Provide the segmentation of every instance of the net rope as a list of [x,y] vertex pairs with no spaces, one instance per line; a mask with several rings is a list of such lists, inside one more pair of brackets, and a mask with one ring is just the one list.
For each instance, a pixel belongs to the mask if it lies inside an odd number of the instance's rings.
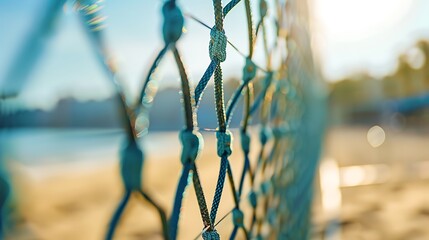
[[[228,238],[235,239],[241,230],[245,239],[307,239],[309,234],[312,193],[312,184],[317,163],[321,132],[315,135],[308,133],[307,129],[313,126],[314,116],[321,116],[319,105],[313,103],[315,78],[311,61],[306,59],[309,54],[309,38],[297,38],[308,35],[304,16],[297,16],[300,9],[296,1],[274,0],[270,9],[275,9],[275,14],[268,14],[269,4],[266,0],[258,0],[258,20],[255,26],[251,0],[232,0],[223,6],[222,0],[212,0],[215,26],[211,27],[189,12],[184,14],[176,0],[164,1],[161,12],[163,17],[162,33],[164,45],[155,58],[142,84],[138,99],[130,105],[121,85],[122,81],[104,39],[105,19],[102,12],[102,0],[70,0],[83,24],[97,58],[108,79],[115,89],[115,97],[120,105],[126,136],[120,154],[120,170],[125,192],[112,216],[104,239],[113,239],[119,222],[131,197],[139,197],[149,203],[158,213],[163,239],[177,239],[182,205],[188,185],[192,185],[195,191],[203,228],[199,236],[206,240],[221,238],[215,226],[232,214],[233,229]],[[149,115],[151,103],[147,100],[152,98],[157,92],[149,89],[154,74],[167,52],[172,52],[180,77],[185,125],[178,135],[183,148],[180,157],[182,171],[177,186],[171,213],[167,213],[151,194],[145,190],[145,177],[143,173],[145,161],[145,151],[138,143],[148,129],[136,129],[137,116]],[[211,203],[206,200],[196,162],[203,149],[204,141],[197,122],[198,111],[205,90],[213,76],[214,81],[215,109],[217,120],[216,138],[219,169],[215,191]],[[191,20],[210,30],[209,53],[211,61],[195,89],[191,84],[179,49],[176,44],[180,39],[185,20]],[[31,35],[13,65],[5,79],[14,79],[22,89],[33,66],[45,45],[39,40],[51,34],[52,27],[62,8],[69,1],[63,0],[51,1],[42,20]],[[227,14],[236,9],[240,2],[244,2],[248,36],[248,53],[242,53],[228,38],[223,26],[228,22]],[[241,82],[225,105],[222,66],[227,57],[228,45],[244,58]],[[235,180],[229,158],[233,151],[232,146],[233,136],[229,127],[234,112],[242,97],[244,110],[240,127],[239,136],[243,160],[239,178]],[[234,204],[229,212],[216,222],[218,211],[227,178]],[[259,119],[258,155],[254,158],[250,153],[255,144],[249,129],[253,119]],[[264,66],[257,65],[253,59],[258,37],[262,39],[265,62]],[[268,23],[275,27],[274,41],[268,41]],[[247,200],[251,207],[251,213],[244,213],[242,203]],[[251,186],[246,198],[243,197],[246,178]],[[273,67],[274,58],[280,61],[279,66]],[[250,224],[245,224],[245,217],[250,217]],[[253,84],[261,85],[258,92]],[[0,199],[2,204],[7,194]],[[264,76],[257,77],[258,72]]]

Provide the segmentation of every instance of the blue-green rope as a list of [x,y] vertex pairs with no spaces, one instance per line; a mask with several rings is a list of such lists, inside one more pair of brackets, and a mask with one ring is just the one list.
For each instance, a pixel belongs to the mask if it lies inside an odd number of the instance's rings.
[[211,221],[210,217],[203,190],[201,184],[199,176],[196,165],[194,163],[193,168],[193,182],[196,195],[200,210],[201,216],[203,221],[204,227],[207,227],[212,230],[214,229],[214,223],[212,222]]
[[180,216],[180,211],[185,191],[189,181],[190,170],[192,169],[193,173],[191,177],[193,179],[195,192],[197,196],[197,200],[204,226],[209,226],[210,229],[213,229],[209,216],[204,194],[201,186],[195,162],[202,148],[203,143],[201,134],[197,131],[195,115],[195,110],[190,85],[185,68],[178,49],[176,48],[175,43],[181,36],[183,25],[183,16],[179,8],[175,5],[167,5],[167,2],[163,8],[163,12],[165,20],[163,31],[166,44],[171,46],[179,71],[181,79],[183,98],[183,105],[185,114],[186,128],[180,132],[180,137],[183,147],[181,161],[184,166],[184,170],[181,177],[177,190],[173,207],[173,211],[170,217],[169,224],[170,231],[168,236],[172,239],[176,239],[177,235],[177,227]]
[[[226,48],[227,40],[224,34],[223,27],[223,20],[226,16],[241,0],[232,0],[222,9],[221,1],[213,0],[215,11],[216,24],[215,27],[211,28],[211,41],[209,46],[210,50],[211,61],[205,72],[197,85],[195,89],[195,102],[197,107],[208,83],[216,68],[219,64],[225,60],[226,54],[225,50],[216,46],[221,46]],[[214,51],[217,54],[223,55],[221,59],[217,58],[213,58]],[[216,45],[215,46],[212,51],[212,45]]]
[[4,212],[6,201],[8,197],[10,192],[10,188],[8,183],[2,174],[1,176],[0,174],[0,239],[3,239],[4,235],[3,237],[4,220],[3,220],[5,212],[4,214]]
[[[211,30],[211,41],[209,47],[211,62],[193,97],[178,49],[174,45],[182,33],[183,17],[174,0],[166,0],[163,9],[164,18],[163,33],[165,45],[156,58],[144,82],[138,106],[143,102],[146,89],[153,73],[168,50],[173,50],[181,78],[186,126],[185,131],[192,132],[198,129],[195,119],[195,109],[210,78],[214,73],[215,85],[216,111],[218,123],[218,154],[221,160],[220,172],[210,215],[208,212],[196,166],[194,162],[198,153],[193,146],[192,141],[184,141],[181,160],[183,164],[182,176],[179,181],[172,213],[168,225],[165,212],[149,195],[141,190],[141,171],[136,170],[143,168],[143,152],[138,145],[134,127],[135,122],[134,109],[129,108],[113,66],[107,61],[108,56],[102,34],[103,18],[100,14],[100,0],[70,0],[78,5],[78,10],[88,32],[98,59],[109,78],[115,85],[126,127],[126,147],[121,153],[121,172],[125,188],[124,200],[119,204],[110,224],[116,226],[132,192],[138,193],[152,205],[159,213],[163,227],[163,234],[166,239],[176,237],[181,205],[186,187],[192,177],[204,226],[207,231],[203,235],[203,239],[221,239],[215,228],[214,222],[222,193],[227,173],[234,198],[235,207],[232,211],[234,226],[230,239],[235,238],[239,228],[246,229],[242,223],[243,215],[239,207],[245,177],[248,173],[251,183],[250,201],[253,209],[263,210],[262,214],[253,212],[252,220],[257,225],[255,230],[252,223],[248,236],[255,234],[255,238],[281,237],[285,236],[289,239],[305,238],[309,232],[302,229],[309,226],[309,207],[312,199],[311,184],[314,178],[316,164],[315,151],[305,151],[303,145],[310,135],[302,129],[308,129],[311,119],[306,108],[308,104],[301,91],[309,86],[302,86],[300,90],[297,84],[308,81],[308,76],[294,75],[295,86],[287,86],[287,95],[280,91],[280,82],[289,81],[285,78],[277,76],[283,72],[286,64],[293,72],[303,59],[295,59],[296,63],[283,61],[279,71],[271,69],[271,55],[276,46],[283,12],[279,11],[279,18],[275,20],[277,35],[272,46],[268,47],[264,19],[267,14],[267,5],[265,0],[260,1],[260,20],[256,27],[255,38],[261,28],[263,32],[264,48],[266,54],[268,74],[276,73],[276,79],[267,81],[255,102],[250,106],[253,84],[245,79],[254,79],[243,76],[243,82],[233,95],[226,110],[224,104],[222,71],[220,64],[225,60],[227,40],[223,28],[223,19],[240,0],[232,0],[223,8],[220,0],[214,0],[216,24]],[[227,140],[229,122],[239,98],[246,89],[246,106],[245,117],[242,127],[241,144],[245,155],[242,173],[237,191],[228,159],[231,142]],[[262,129],[259,140],[261,147],[256,167],[253,173],[249,158],[250,140],[247,131],[247,126],[250,116],[261,106]],[[52,1],[52,6],[58,6],[47,15],[42,25],[45,25],[36,37],[48,35],[55,19],[60,14],[58,9],[64,4],[65,1]],[[44,45],[32,38],[34,49],[22,67],[22,72],[16,74],[17,79],[24,79]],[[254,41],[249,39],[249,54],[247,58],[251,61]],[[261,230],[263,226],[270,226],[271,235],[262,235]],[[116,227],[110,227],[108,234],[112,238]],[[253,37],[252,24],[248,24],[249,36]],[[288,226],[280,229],[268,225],[284,225]],[[286,218],[287,210],[292,212],[292,218]],[[284,177],[289,171],[293,172],[292,177]],[[272,167],[275,171],[271,176],[267,176]],[[260,174],[258,182],[254,183],[256,174]],[[273,135],[274,144],[267,144]],[[282,5],[277,1],[277,7],[282,9]],[[245,2],[247,11],[250,2]],[[287,203],[284,208],[279,202]],[[290,55],[297,53],[290,51]],[[317,149],[317,145],[310,148]]]
[[244,155],[244,162],[242,171],[239,184],[238,192],[238,196],[241,197],[244,183],[244,180],[247,172],[248,172],[250,177],[251,183],[253,186],[253,182],[254,178],[253,173],[251,169],[249,156],[250,148],[250,136],[245,132],[241,131],[241,144]]
[[[28,80],[31,73],[38,60],[44,51],[44,49],[48,41],[44,40],[49,38],[52,33],[59,18],[62,13],[62,9],[67,0],[50,0],[46,9],[46,11],[43,11],[41,19],[37,22],[35,27],[31,29],[31,30],[19,52],[16,59],[12,60],[11,67],[6,73],[3,83],[0,87],[11,85],[15,86],[15,92],[10,93],[7,95],[15,95],[19,93],[25,85]],[[0,94],[4,94],[3,89],[0,89]]]
[[231,240],[235,239],[235,235],[238,230],[238,229],[242,229],[243,233],[244,232],[246,240],[247,239],[249,239],[248,231],[244,225],[244,215],[241,209],[240,208],[240,200],[238,191],[236,189],[231,166],[230,165],[228,161],[227,165],[227,169],[228,177],[230,184],[233,196],[233,198],[235,206],[232,212],[233,218],[233,222],[234,226],[233,233],[235,232],[235,234],[231,234],[230,239]]
[[240,84],[236,91],[233,94],[227,106],[226,115],[227,126],[231,122],[232,116],[233,113],[236,106],[244,88],[247,86],[245,85],[247,84],[244,83]]
[[243,81],[233,94],[228,104],[226,112],[227,126],[230,122],[232,117],[233,112],[244,89],[255,77],[256,75],[257,66],[254,63],[249,57],[246,58],[246,63],[243,69],[243,78],[242,76]]
[[113,239],[114,233],[117,225],[118,225],[121,215],[122,215],[129,200],[131,195],[131,191],[126,191],[122,199],[114,213],[112,218],[109,224],[108,231],[106,235],[106,240],[110,240]]
[[180,9],[176,4],[174,0],[168,1],[170,2],[165,2],[162,8],[163,18],[164,16],[163,31],[163,37],[165,45],[159,53],[155,59],[145,79],[144,84],[141,91],[139,99],[139,103],[143,103],[146,90],[148,86],[151,79],[152,75],[155,71],[168,50],[170,45],[175,45],[175,44],[181,36],[184,23],[184,18],[182,13]]
[[186,163],[188,164],[185,164],[180,178],[178,184],[176,191],[176,194],[174,200],[173,208],[169,222],[169,235],[171,239],[176,239],[177,233],[177,229],[182,203],[184,197],[185,191],[189,183],[189,173],[192,168],[192,164],[190,163]]
[[225,180],[227,168],[227,157],[221,157],[221,161],[219,173],[214,196],[210,213],[211,222],[215,222],[218,208],[220,203],[223,190],[223,188]]
[[143,196],[143,198],[147,201],[157,210],[158,214],[160,217],[162,225],[162,230],[164,239],[168,240],[169,238],[168,231],[168,227],[167,218],[164,210],[153,200],[151,196],[144,191],[142,190],[137,191]]
[[153,63],[150,68],[148,73],[145,78],[143,87],[142,87],[139,97],[138,105],[144,103],[144,99],[146,92],[147,87],[148,87],[151,80],[151,78],[153,74],[156,70],[161,61],[165,55],[168,49],[168,47],[167,45],[163,47],[156,57]]
[[224,18],[241,0],[231,0],[223,9],[223,14]]
[[[214,72],[215,88],[215,93],[216,111],[219,131],[216,133],[218,146],[217,152],[221,160],[219,173],[210,213],[211,223],[215,222],[218,208],[220,203],[224,185],[226,173],[228,166],[228,156],[230,156],[232,152],[231,147],[231,142],[232,138],[230,132],[227,132],[227,128],[225,116],[223,89],[222,69],[219,63],[224,61],[226,57],[226,48],[227,40],[223,28],[223,9],[221,0],[213,0],[215,20],[215,26],[210,32],[211,40],[209,46],[209,53],[212,60],[218,62]],[[203,239],[209,239],[210,234],[205,237],[203,234]],[[213,230],[208,232],[214,232]]]
[[273,72],[268,72],[270,73],[267,73],[263,82],[264,82],[263,90],[261,92],[258,96],[254,103],[251,107],[250,112],[251,115],[253,115],[259,107],[263,101],[269,88],[272,81],[273,76]]
[[208,67],[203,75],[201,79],[198,83],[195,89],[195,99],[196,107],[197,109],[199,104],[205,89],[206,89],[207,85],[211,78],[214,72],[216,67],[219,64],[215,61],[211,61]]
[[[112,239],[113,237],[116,226],[120,218],[126,203],[129,200],[131,192],[138,192],[157,210],[161,220],[164,238],[168,240],[168,229],[166,215],[164,211],[146,192],[142,191],[141,181],[142,177],[142,170],[144,157],[142,152],[136,142],[137,137],[134,126],[135,124],[135,119],[133,114],[127,105],[126,100],[121,87],[117,80],[115,69],[110,65],[108,65],[108,55],[102,39],[102,31],[98,25],[103,23],[98,21],[94,25],[92,19],[103,19],[101,16],[100,11],[92,11],[90,6],[99,1],[93,0],[87,0],[83,2],[76,2],[80,5],[77,8],[88,31],[87,32],[96,51],[98,59],[111,81],[116,87],[119,100],[121,104],[121,108],[123,112],[122,116],[126,117],[126,126],[127,134],[126,147],[121,155],[121,172],[125,188],[125,195],[124,199],[125,203],[121,203],[118,208],[113,217],[106,236],[108,240]],[[100,6],[98,5],[94,7],[100,8]]]

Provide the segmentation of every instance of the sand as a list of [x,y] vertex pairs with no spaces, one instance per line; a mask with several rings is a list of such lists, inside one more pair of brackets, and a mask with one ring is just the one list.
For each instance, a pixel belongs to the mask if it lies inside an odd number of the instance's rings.
[[[122,197],[124,190],[120,178],[117,154],[109,150],[109,155],[102,152],[89,154],[85,159],[65,162],[63,161],[40,164],[27,164],[15,161],[10,164],[13,178],[14,195],[13,200],[14,217],[11,221],[14,226],[8,230],[8,239],[65,239],[103,239],[112,214]],[[167,212],[171,211],[176,184],[180,176],[182,166],[179,157],[180,145],[176,135],[170,133],[157,136],[167,145],[160,151],[152,151],[148,148],[144,171],[143,184],[144,190],[150,193]],[[115,239],[162,239],[160,222],[155,210],[136,193],[131,200],[116,232]],[[210,133],[205,137],[205,151],[197,162],[206,198],[208,202],[212,201],[220,162],[215,152],[216,148],[214,135]],[[193,187],[188,187],[183,206],[179,229],[179,239],[194,239],[201,231],[203,227]],[[232,210],[233,202],[230,187],[227,180],[218,215],[218,220]],[[237,179],[241,170],[242,156],[239,150],[235,152],[230,161]],[[229,216],[217,226],[217,230],[225,236],[233,230]],[[99,159],[92,162],[89,156]],[[238,141],[235,141],[235,147],[239,149]],[[255,145],[255,154],[257,149]]]
[[[116,150],[96,151],[79,160],[31,164],[15,161],[10,164],[14,190],[12,205],[13,214],[10,221],[7,239],[44,239],[48,240],[103,239],[110,218],[122,196],[123,190],[119,174]],[[412,176],[408,171],[392,172],[393,178],[385,183],[362,186],[341,188],[342,206],[339,218],[341,239],[429,239],[429,193],[429,181]],[[386,131],[387,139],[385,145],[378,149],[373,149],[365,142],[366,128],[343,128],[329,130],[323,154],[324,158],[335,158],[340,166],[349,166],[359,164],[385,163],[389,166],[401,166],[404,170],[409,162],[424,161],[425,151],[429,151],[424,134],[411,131]],[[180,175],[181,165],[179,158],[180,145],[174,134],[160,134],[159,139],[169,139],[163,151],[152,151],[148,149],[144,173],[144,188],[170,213],[177,180]],[[161,239],[161,228],[155,211],[139,197],[135,196],[130,203],[116,233],[116,239]],[[198,163],[207,200],[211,203],[220,161],[216,156],[213,133],[206,136],[205,150]],[[184,202],[180,224],[179,239],[194,239],[202,229],[202,225],[193,188],[189,187]],[[314,239],[321,239],[327,222],[320,204],[320,193],[317,192],[314,205]],[[227,183],[218,216],[218,220],[232,209],[232,197]],[[228,236],[232,227],[230,215],[216,227],[222,236]],[[236,176],[241,170],[242,156],[239,150],[230,158]],[[255,154],[258,148],[254,144],[253,149]],[[239,149],[237,140],[234,148]],[[99,160],[90,161],[91,157]]]

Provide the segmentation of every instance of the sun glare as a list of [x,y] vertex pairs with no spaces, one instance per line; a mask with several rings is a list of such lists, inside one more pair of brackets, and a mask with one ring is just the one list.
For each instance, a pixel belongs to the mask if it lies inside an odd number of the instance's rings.
[[395,26],[407,13],[411,6],[413,1],[407,0],[322,0],[313,0],[313,11],[315,15],[315,25],[322,30],[323,34],[341,40],[358,40],[364,38],[369,35],[382,31],[383,29]]

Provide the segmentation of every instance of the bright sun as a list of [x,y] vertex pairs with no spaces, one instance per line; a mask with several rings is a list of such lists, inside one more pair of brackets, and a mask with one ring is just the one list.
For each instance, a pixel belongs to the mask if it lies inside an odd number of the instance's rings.
[[375,33],[382,31],[383,29],[392,27],[400,21],[408,11],[411,6],[413,1],[409,0],[311,0],[313,6],[312,10],[315,15],[315,26],[321,31],[323,35],[341,40],[350,41],[359,40]]

